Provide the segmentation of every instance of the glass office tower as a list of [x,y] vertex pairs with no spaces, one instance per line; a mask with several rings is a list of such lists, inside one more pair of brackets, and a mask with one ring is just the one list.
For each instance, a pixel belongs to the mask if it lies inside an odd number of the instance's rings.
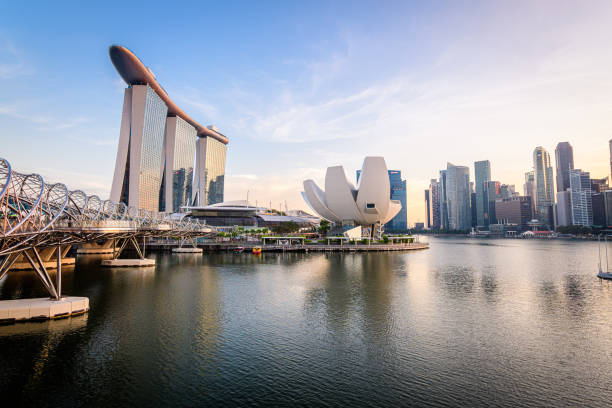
[[556,166],[556,174],[557,192],[565,191],[570,187],[569,182],[569,171],[574,169],[573,153],[573,149],[569,142],[559,142],[555,150]]
[[484,227],[489,224],[488,207],[486,185],[487,182],[491,181],[491,177],[490,164],[489,160],[484,160],[482,161],[478,161],[474,163],[475,173],[475,183],[476,205],[476,220],[477,226]]
[[390,183],[391,195],[391,200],[397,200],[401,202],[402,208],[398,214],[385,225],[385,229],[392,231],[403,231],[407,230],[407,223],[406,180],[402,180],[401,175],[401,171],[395,170],[388,170]]
[[158,211],[159,205],[159,195],[162,178],[163,150],[164,136],[167,111],[167,106],[149,85],[132,85],[125,90],[119,145],[111,195],[111,200],[151,211]]
[[534,167],[534,175],[536,190],[536,216],[541,222],[549,226],[553,224],[551,217],[552,213],[552,207],[554,203],[553,172],[549,154],[543,147],[539,146],[535,148],[533,155]]
[[435,179],[431,179],[429,191],[430,191],[430,204],[431,224],[431,228],[437,230],[441,228],[440,221],[440,183]]
[[465,166],[457,166],[448,162],[446,172],[446,194],[448,218],[448,229],[453,230],[469,230],[471,227],[471,199],[469,177],[469,168]]
[[573,169],[569,171],[570,198],[572,225],[593,226],[592,196],[590,177],[590,173],[581,171],[580,169]]

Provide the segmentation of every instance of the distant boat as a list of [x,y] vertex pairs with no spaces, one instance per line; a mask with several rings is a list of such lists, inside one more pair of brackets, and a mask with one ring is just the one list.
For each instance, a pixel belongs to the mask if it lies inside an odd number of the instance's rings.
[[237,247],[233,249],[233,252],[236,253],[241,253],[246,249],[243,247]]
[[258,255],[262,253],[262,249],[260,247],[256,247],[252,249],[252,253]]
[[599,271],[597,275],[598,278],[612,280],[612,273],[609,268],[608,258],[607,243],[607,238],[608,234],[607,231],[605,236],[604,234],[604,242],[605,250],[606,266],[605,271],[602,266],[601,242],[601,233],[598,237],[599,264]]
[[610,272],[605,273],[607,272],[600,271],[597,276],[599,277],[597,278],[612,280],[612,273]]

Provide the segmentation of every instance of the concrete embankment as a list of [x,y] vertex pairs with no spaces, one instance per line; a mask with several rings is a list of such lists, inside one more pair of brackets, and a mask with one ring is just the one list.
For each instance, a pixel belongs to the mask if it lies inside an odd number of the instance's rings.
[[[196,247],[208,252],[225,251],[234,251],[240,248],[244,248],[244,251],[252,251],[253,248],[261,248],[262,252],[373,252],[396,251],[402,251],[428,249],[430,244],[426,243],[396,244],[370,244],[372,245],[358,244],[353,245],[347,244],[342,245],[336,244],[327,245],[323,244],[285,245],[263,245],[256,243],[238,243],[206,243],[200,244]],[[171,251],[178,245],[169,244],[149,243],[146,250]]]

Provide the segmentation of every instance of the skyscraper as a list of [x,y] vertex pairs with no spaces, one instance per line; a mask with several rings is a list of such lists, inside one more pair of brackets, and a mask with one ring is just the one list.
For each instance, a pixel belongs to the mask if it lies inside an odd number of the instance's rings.
[[486,199],[485,203],[486,211],[486,221],[487,225],[493,224],[497,223],[495,204],[496,200],[502,198],[501,191],[501,183],[498,181],[489,181],[485,183],[486,193]]
[[483,227],[488,225],[488,211],[486,187],[486,183],[491,180],[490,165],[489,159],[482,161],[478,161],[474,163],[475,171],[475,183],[476,207],[477,225]]
[[119,146],[117,153],[114,177],[111,192],[111,200],[151,211],[158,211],[162,175],[163,155],[163,147],[167,107],[157,93],[148,85],[133,85],[125,89],[122,120],[121,124]]
[[597,179],[591,178],[591,189],[593,193],[600,193],[605,191],[609,189],[608,181],[608,177],[606,177],[601,179]]
[[197,135],[195,128],[179,117],[167,117],[166,124],[164,147],[164,168],[160,198],[159,211],[176,212],[181,212],[181,207],[191,205],[194,169],[194,163],[196,139]]
[[594,193],[591,197],[592,202],[593,222],[593,226],[603,227],[607,227],[606,219],[604,193],[600,192]]
[[440,229],[449,229],[448,205],[447,196],[447,170],[440,170],[439,188],[440,194],[439,201],[440,223]]
[[[150,211],[179,211],[183,207],[191,204],[194,196],[194,181],[198,182],[197,187],[213,197],[213,201],[207,197],[209,203],[223,201],[223,184],[227,138],[212,127],[205,127],[196,122],[174,103],[149,69],[129,50],[120,46],[111,46],[109,52],[112,63],[128,86],[125,90],[119,142],[110,200]],[[194,159],[198,168],[197,177],[194,177]]]
[[525,196],[531,197],[531,201],[533,208],[533,213],[535,214],[536,189],[534,172],[535,171],[525,172],[525,182],[523,186],[523,191]]
[[570,178],[570,197],[572,221],[573,225],[591,226],[593,223],[592,204],[590,176],[589,172],[584,172],[579,169],[572,169],[569,174]]
[[567,226],[572,224],[571,199],[571,193],[569,190],[557,192],[557,202],[555,205],[555,221],[554,223],[555,227],[563,226]]
[[573,153],[573,149],[569,142],[559,142],[555,150],[556,166],[556,174],[557,192],[562,191],[566,191],[569,187],[569,171],[574,168]]
[[391,193],[391,199],[401,201],[402,208],[398,214],[385,225],[385,228],[391,231],[403,231],[407,230],[407,211],[406,180],[402,180],[401,171],[397,170],[388,170]]
[[[192,200],[194,206],[204,206],[223,202],[224,198],[224,179],[226,156],[226,146],[220,141],[214,138],[208,137],[203,138],[199,137],[196,143],[196,156],[194,186]],[[217,129],[210,125],[208,128],[218,133]]]
[[506,199],[514,197],[518,195],[515,190],[515,185],[501,184],[500,187],[500,195],[502,199]]
[[440,183],[435,179],[431,179],[429,191],[430,191],[430,204],[431,224],[431,228],[438,231],[441,227],[440,212]]
[[539,146],[533,151],[534,172],[534,176],[536,188],[536,215],[539,221],[546,225],[553,225],[552,214],[552,207],[554,203],[553,171],[550,161],[550,157],[547,151],[543,147]]
[[[612,175],[612,139],[610,139],[609,142],[610,161],[611,173],[611,177]],[[612,179],[612,178],[610,179],[611,181]]]
[[453,230],[467,230],[471,228],[471,217],[470,202],[471,198],[469,184],[469,168],[465,166],[458,166],[448,163],[446,173],[446,193],[448,217],[448,229]]
[[427,229],[431,229],[431,223],[432,225],[431,218],[431,210],[430,212],[431,207],[430,194],[430,190],[426,188],[425,193],[425,213],[426,219],[425,226]]

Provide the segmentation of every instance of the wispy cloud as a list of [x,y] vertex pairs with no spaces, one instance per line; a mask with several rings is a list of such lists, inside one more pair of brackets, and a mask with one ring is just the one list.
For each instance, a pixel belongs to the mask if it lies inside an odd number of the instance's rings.
[[93,118],[79,117],[73,118],[64,118],[60,120],[53,119],[48,121],[46,126],[41,126],[37,127],[37,131],[46,131],[53,132],[63,130],[73,129],[82,125],[92,122]]
[[22,51],[18,49],[12,44],[6,41],[2,43],[0,41],[0,79],[11,79],[19,76],[30,75],[34,73],[33,67],[26,63],[25,55]]
[[176,103],[182,106],[187,110],[192,111],[192,110],[198,115],[193,116],[203,116],[206,121],[210,121],[214,118],[219,116],[219,110],[212,104],[208,98],[204,97],[200,91],[192,87],[185,87],[182,92],[171,96]]
[[34,100],[27,101],[21,100],[6,103],[0,106],[0,114],[22,120],[30,123],[34,125],[34,130],[44,132],[54,132],[74,129],[92,122],[94,118],[86,117],[71,117],[68,115],[63,115],[59,118],[46,113],[38,113],[39,105],[48,105],[50,101]]

